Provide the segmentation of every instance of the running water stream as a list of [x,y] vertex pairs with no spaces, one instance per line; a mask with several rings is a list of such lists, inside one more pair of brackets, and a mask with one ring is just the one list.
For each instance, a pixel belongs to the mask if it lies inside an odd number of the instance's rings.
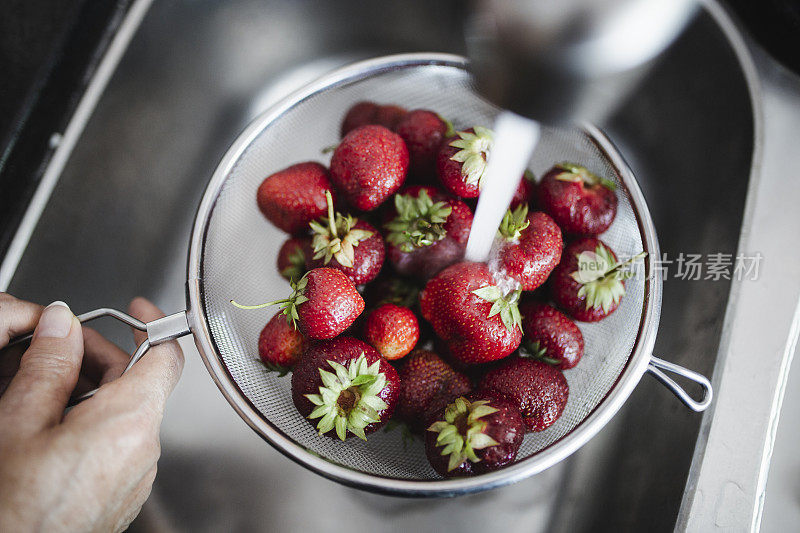
[[466,261],[479,262],[487,261],[499,226],[538,142],[540,133],[540,125],[536,122],[507,111],[498,115],[494,125],[494,140],[488,156],[486,172],[466,249],[465,257]]

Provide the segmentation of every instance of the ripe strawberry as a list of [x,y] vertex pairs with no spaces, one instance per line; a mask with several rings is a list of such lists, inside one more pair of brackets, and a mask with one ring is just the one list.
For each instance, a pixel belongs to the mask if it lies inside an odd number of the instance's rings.
[[458,398],[441,411],[439,419],[428,427],[426,434],[426,454],[431,465],[438,474],[447,477],[468,476],[492,471],[512,463],[515,459],[524,437],[525,427],[519,412],[511,400],[492,391],[483,391]]
[[245,306],[232,301],[233,305],[242,309],[258,309],[272,305],[279,304],[283,307],[282,311],[290,324],[299,326],[300,332],[310,339],[329,339],[337,336],[351,325],[364,309],[364,302],[352,281],[340,270],[324,267],[310,270],[299,281],[291,283],[293,292],[289,298],[252,306]]
[[578,326],[562,313],[551,306],[537,301],[524,301],[520,306],[522,317],[523,338],[522,345],[531,357],[545,362],[563,370],[576,366],[582,357],[584,349],[584,339]]
[[496,284],[486,264],[462,262],[450,266],[431,279],[420,294],[420,306],[423,317],[431,323],[437,335],[446,342],[450,355],[462,362],[471,364],[488,362],[506,357],[519,346],[522,336],[520,325],[521,320],[517,304],[520,292],[516,291],[506,296]]
[[413,186],[395,195],[391,220],[383,226],[389,231],[387,237],[389,258],[397,273],[428,279],[442,269],[462,259],[471,227],[473,217],[470,209],[465,203],[447,196],[431,187]]
[[407,423],[412,432],[421,433],[426,426],[428,418],[434,413],[438,414],[441,409],[457,397],[469,393],[472,388],[469,378],[463,374],[456,371],[435,353],[427,350],[417,350],[408,356],[399,371],[401,387],[396,413],[397,418]]
[[284,375],[291,369],[299,358],[308,343],[304,336],[290,324],[286,320],[282,313],[278,312],[273,316],[260,333],[258,345],[260,359],[266,368]]
[[366,211],[374,209],[400,188],[406,177],[409,163],[408,150],[401,137],[382,126],[369,125],[360,127],[348,133],[334,151],[331,162],[331,178],[334,184],[349,203],[358,210]]
[[368,315],[364,328],[364,340],[371,345],[384,357],[389,360],[399,359],[411,352],[419,339],[420,333],[418,321],[413,312],[408,308],[389,303],[381,305]]
[[565,162],[555,166],[544,175],[537,189],[539,206],[552,217],[565,233],[586,236],[599,234],[607,230],[615,218],[618,201],[615,192],[616,185],[613,181],[599,177],[582,166]]
[[378,274],[383,264],[385,253],[385,245],[379,232],[368,222],[334,212],[332,196],[327,192],[328,216],[310,223],[313,234],[312,244],[313,256],[306,261],[310,269],[326,266],[342,271],[358,286],[372,281]]
[[512,399],[522,416],[528,431],[541,431],[552,425],[562,414],[567,402],[569,394],[568,384],[560,370],[541,361],[526,358],[514,357],[486,374],[479,384],[481,390],[492,390],[503,394]]
[[482,181],[484,177],[487,157],[493,141],[493,132],[487,128],[477,126],[467,130],[458,132],[444,141],[437,156],[437,172],[440,180],[447,190],[457,196],[464,198],[473,198],[477,197],[482,186]]
[[311,249],[310,245],[311,240],[305,237],[297,238],[293,237],[286,240],[280,248],[277,259],[277,268],[282,277],[288,280],[298,280],[306,273],[306,267],[307,254]]
[[526,170],[513,197],[510,204],[510,208],[513,210],[522,205],[527,205],[530,207],[531,202],[534,198],[536,193],[536,182],[535,177],[530,170]]
[[625,267],[645,255],[641,253],[622,263],[618,262],[616,255],[610,248],[597,238],[584,238],[573,242],[566,247],[562,255],[562,260],[554,272],[550,286],[552,299],[559,307],[576,320],[592,322],[601,320],[617,309],[625,292],[625,280],[633,274],[625,271]]
[[419,109],[411,111],[401,118],[395,129],[396,133],[402,137],[408,148],[410,156],[410,171],[418,177],[432,176],[435,171],[436,156],[444,138],[453,135],[452,126],[433,111]]
[[422,287],[416,279],[401,277],[385,268],[380,275],[372,282],[364,288],[363,294],[367,308],[376,308],[382,304],[391,303],[402,306],[411,308],[418,303],[418,296]]
[[365,125],[380,125],[392,130],[407,112],[404,108],[394,105],[380,105],[373,102],[362,101],[355,104],[350,108],[344,118],[341,128],[341,137],[343,137],[352,130]]
[[333,189],[327,168],[314,161],[296,164],[269,176],[262,182],[257,191],[257,203],[264,216],[278,228],[291,234],[306,230],[310,222],[324,215],[326,211],[326,199],[325,192]]
[[342,336],[332,340],[316,343],[308,347],[296,365],[292,377],[292,399],[300,414],[312,422],[321,435],[343,440],[354,435],[366,441],[366,435],[380,428],[390,419],[396,407],[400,388],[400,381],[396,370],[370,346],[356,338]]
[[502,242],[497,253],[497,270],[518,282],[522,290],[531,291],[542,285],[559,262],[563,246],[561,231],[554,221],[547,215],[541,212],[528,213],[528,205],[522,204],[514,211],[508,210],[502,221],[498,232]]

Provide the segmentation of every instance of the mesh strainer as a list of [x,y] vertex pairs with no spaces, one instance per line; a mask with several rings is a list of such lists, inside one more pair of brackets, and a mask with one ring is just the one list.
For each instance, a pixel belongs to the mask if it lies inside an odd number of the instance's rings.
[[[286,296],[287,286],[274,270],[275,256],[283,235],[266,221],[255,206],[256,190],[265,176],[298,161],[319,159],[321,148],[337,140],[340,119],[347,107],[360,100],[397,103],[409,108],[430,108],[453,120],[456,126],[491,125],[499,110],[476,94],[463,57],[441,54],[415,54],[384,57],[347,66],[316,81],[263,113],[241,134],[216,169],[198,209],[189,250],[187,292],[188,310],[145,325],[115,310],[99,310],[80,316],[83,321],[110,314],[150,334],[134,355],[129,367],[152,345],[192,332],[208,371],[233,408],[261,436],[289,458],[330,479],[372,491],[412,496],[443,496],[483,490],[513,482],[544,470],[571,454],[597,433],[621,407],[646,370],[651,372],[694,410],[704,410],[711,401],[711,385],[705,377],[651,356],[660,314],[662,278],[653,261],[660,253],[649,211],[632,173],[611,142],[592,125],[577,129],[544,129],[529,166],[538,176],[560,160],[576,161],[618,183],[619,210],[615,222],[602,237],[621,257],[647,251],[641,274],[626,283],[627,293],[616,313],[596,324],[580,324],[588,350],[578,367],[565,372],[571,393],[563,416],[546,431],[526,435],[516,463],[499,471],[470,478],[442,480],[429,466],[420,441],[405,447],[398,432],[376,432],[365,442],[353,438],[343,442],[320,436],[297,412],[291,400],[290,378],[266,372],[257,359],[257,337],[270,313],[244,312],[230,306],[231,297],[263,302]],[[672,371],[699,383],[705,391],[702,401],[695,401],[662,371]]]

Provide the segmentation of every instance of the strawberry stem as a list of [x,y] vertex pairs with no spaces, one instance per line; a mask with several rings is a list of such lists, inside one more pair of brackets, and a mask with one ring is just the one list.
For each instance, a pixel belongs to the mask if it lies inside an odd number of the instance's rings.
[[246,305],[240,304],[234,300],[230,300],[231,304],[240,309],[247,310],[252,310],[259,309],[275,305],[286,303],[291,299],[287,298],[261,304],[253,305]]
[[331,233],[335,239],[338,237],[335,218],[335,215],[332,197],[330,190],[326,190],[325,193],[327,206],[328,216],[328,220]]

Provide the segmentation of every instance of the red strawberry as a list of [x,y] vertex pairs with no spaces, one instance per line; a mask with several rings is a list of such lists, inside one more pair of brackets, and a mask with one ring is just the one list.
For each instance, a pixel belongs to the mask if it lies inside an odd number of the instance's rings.
[[386,238],[389,245],[388,255],[393,266],[400,274],[421,277],[426,279],[434,275],[442,269],[462,259],[471,227],[473,217],[470,209],[465,203],[447,196],[431,187],[415,186],[395,195],[392,219],[383,226],[389,231]]
[[419,339],[420,332],[417,318],[409,308],[389,303],[379,306],[368,315],[364,328],[364,339],[377,350],[384,357],[389,360],[399,359],[410,353]]
[[463,374],[456,371],[434,352],[425,350],[417,350],[408,356],[399,371],[401,389],[396,414],[399,419],[407,423],[412,431],[420,433],[424,430],[431,415],[436,414],[447,404],[453,401],[456,397],[467,394],[472,388],[469,378]]
[[324,215],[326,211],[326,199],[325,192],[333,189],[327,168],[316,162],[305,162],[296,164],[269,176],[262,182],[257,191],[257,202],[260,210],[269,221],[282,230],[292,234],[306,230],[310,222]]
[[364,101],[357,103],[350,108],[344,118],[341,128],[341,136],[343,137],[352,130],[365,125],[380,125],[390,129],[394,129],[398,122],[407,113],[405,109],[401,107],[393,105],[380,105],[373,102]]
[[418,297],[421,287],[418,281],[414,279],[401,277],[385,268],[380,275],[372,282],[364,288],[363,294],[367,308],[375,308],[383,304],[390,303],[410,308],[416,305],[418,301]]
[[584,349],[584,339],[578,326],[562,313],[547,304],[531,300],[523,302],[520,306],[522,317],[523,338],[522,345],[531,356],[563,370],[576,366],[582,357]]
[[447,190],[457,196],[464,198],[474,198],[478,196],[484,177],[487,157],[493,140],[493,132],[487,128],[478,126],[459,132],[444,141],[437,156],[437,172],[440,180]]
[[535,177],[531,171],[526,170],[512,199],[510,205],[510,209],[515,209],[521,205],[528,205],[530,208],[530,203],[534,198],[536,191]]
[[390,419],[397,403],[400,389],[400,381],[396,370],[370,346],[356,338],[342,336],[332,340],[316,343],[308,347],[295,367],[292,377],[292,399],[301,415],[308,418],[321,435],[343,440],[354,435],[366,441],[366,435],[380,428]]
[[515,459],[524,437],[525,427],[519,412],[513,402],[503,396],[492,391],[483,391],[458,398],[441,411],[437,421],[430,425],[426,433],[426,454],[431,465],[438,474],[447,477],[468,476],[492,471],[512,463]]
[[300,357],[308,342],[301,333],[288,323],[283,313],[277,312],[270,320],[261,331],[258,344],[260,358],[263,364],[270,370],[279,372],[284,376]]
[[450,355],[462,362],[471,364],[488,362],[506,357],[518,347],[521,341],[520,316],[517,304],[520,292],[516,291],[506,296],[496,284],[487,266],[482,263],[463,262],[452,265],[430,280],[420,294],[420,304],[423,317],[431,323],[437,335],[447,343]]
[[334,212],[332,199],[328,193],[328,216],[309,224],[314,234],[312,239],[313,257],[308,258],[307,263],[310,268],[328,266],[342,271],[358,286],[372,281],[378,274],[383,264],[385,253],[385,245],[379,232],[368,222]]
[[565,233],[576,235],[596,235],[606,231],[615,218],[618,201],[615,192],[616,185],[613,181],[599,177],[583,167],[572,163],[561,163],[550,170],[544,175],[537,189],[539,206],[553,218]]
[[299,325],[300,332],[310,339],[329,339],[337,336],[351,325],[364,309],[364,301],[349,278],[339,270],[324,267],[311,270],[298,281],[291,283],[293,292],[289,298],[252,306],[244,306],[232,301],[234,305],[242,309],[258,309],[277,304],[281,305],[289,323]]
[[486,374],[479,384],[479,388],[498,392],[512,399],[522,416],[528,431],[541,431],[551,426],[562,414],[567,402],[569,394],[568,384],[560,370],[543,362],[526,358],[514,357]]
[[360,127],[348,133],[334,151],[331,162],[331,178],[334,184],[350,204],[357,209],[364,211],[375,209],[387,198],[399,189],[405,179],[409,163],[408,150],[401,137],[382,126],[369,125]]
[[406,114],[397,124],[395,132],[402,137],[408,148],[410,156],[410,169],[416,176],[428,176],[434,173],[437,154],[444,138],[452,134],[452,127],[436,113],[428,110],[413,110]]
[[553,273],[550,289],[553,300],[558,306],[574,319],[592,322],[601,320],[617,309],[625,292],[625,281],[632,273],[624,271],[626,266],[638,259],[644,257],[644,253],[637,255],[622,263],[618,262],[616,255],[610,248],[597,238],[584,238],[573,242],[566,247],[562,255],[562,260]]
[[305,237],[299,238],[292,237],[286,240],[280,248],[277,259],[277,268],[282,277],[288,280],[298,280],[306,273],[306,267],[307,253],[311,250],[310,246],[311,240]]
[[514,211],[508,210],[501,223],[499,230],[501,242],[497,255],[497,270],[518,282],[522,290],[531,291],[542,285],[559,262],[563,246],[561,231],[554,221],[547,215],[541,212],[528,213],[528,205],[522,204]]

